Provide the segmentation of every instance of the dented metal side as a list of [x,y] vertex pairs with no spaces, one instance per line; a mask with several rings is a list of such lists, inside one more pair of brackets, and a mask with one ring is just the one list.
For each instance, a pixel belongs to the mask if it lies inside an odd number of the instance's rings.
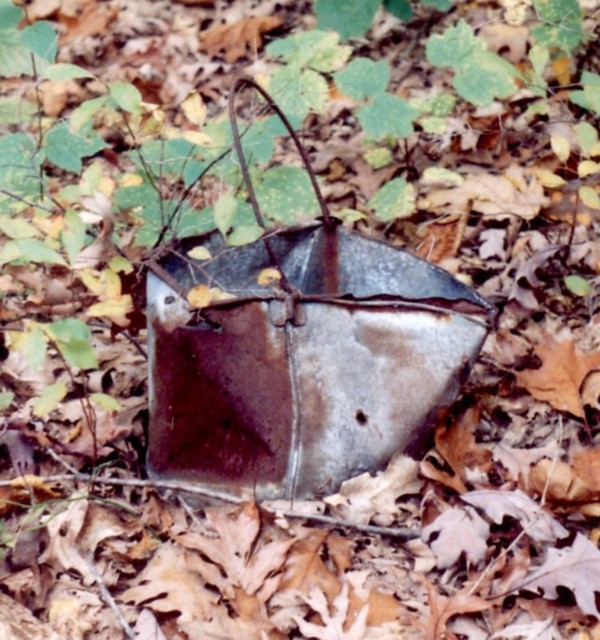
[[201,265],[174,259],[163,266],[187,289],[201,281],[234,294],[234,300],[213,304],[194,316],[186,304],[165,282],[151,274],[148,281],[150,385],[149,473],[155,477],[186,480],[241,496],[303,498],[334,492],[344,480],[356,474],[383,468],[398,449],[417,456],[422,452],[437,412],[452,402],[486,335],[493,309],[474,292],[437,267],[388,246],[344,231],[314,227],[274,236],[271,245],[295,291],[289,293],[257,286],[257,274],[270,263],[260,243],[231,251],[216,234],[203,240],[214,258]]

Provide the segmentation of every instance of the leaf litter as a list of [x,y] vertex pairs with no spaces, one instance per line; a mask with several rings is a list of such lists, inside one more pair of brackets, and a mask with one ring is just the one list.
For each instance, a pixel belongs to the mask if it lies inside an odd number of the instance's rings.
[[[312,117],[304,132],[314,143],[315,166],[326,177],[325,194],[342,207],[358,213],[356,225],[445,265],[496,303],[501,311],[498,330],[490,339],[457,407],[441,418],[431,451],[419,463],[398,455],[386,470],[346,481],[337,494],[315,504],[290,506],[304,517],[278,516],[256,504],[210,506],[195,515],[182,503],[157,494],[150,484],[126,484],[141,475],[146,386],[141,352],[114,327],[128,324],[129,290],[104,288],[93,293],[94,269],[114,255],[108,219],[93,243],[76,254],[76,269],[90,269],[87,280],[56,264],[34,271],[10,264],[2,276],[3,291],[28,291],[25,311],[61,318],[92,309],[93,297],[111,326],[98,321],[92,330],[103,374],[91,382],[93,393],[113,393],[121,408],[96,407],[94,434],[80,398],[68,398],[36,412],[32,398],[40,391],[67,380],[67,371],[56,353],[41,367],[32,362],[37,337],[2,361],[3,385],[17,396],[3,435],[3,556],[0,562],[0,636],[8,638],[97,638],[285,638],[596,637],[600,618],[596,519],[600,513],[598,395],[594,377],[598,370],[598,213],[591,192],[583,191],[585,203],[575,202],[579,187],[598,193],[589,158],[571,185],[568,165],[582,152],[568,128],[535,119],[516,102],[495,103],[494,110],[454,111],[444,134],[407,138],[407,150],[393,149],[390,164],[375,168],[361,152],[362,139],[346,118],[342,95],[327,113]],[[30,17],[54,20],[61,25],[65,60],[79,60],[107,81],[133,81],[146,98],[171,110],[196,89],[206,110],[214,114],[240,64],[260,75],[269,65],[257,52],[281,30],[311,27],[310,3],[272,2],[137,2],[135,10],[114,2],[30,2]],[[383,21],[365,46],[368,53],[389,60],[399,94],[450,85],[454,71],[428,68],[392,42],[400,32],[407,43],[431,33]],[[494,53],[508,49],[511,62],[526,66],[528,29],[518,25],[520,2],[461,8],[480,29]],[[418,180],[402,219],[366,227],[367,204],[381,186],[397,178],[396,165],[419,175],[436,166],[453,172],[453,181]],[[44,115],[58,117],[88,97],[85,86],[71,82],[42,85]],[[411,527],[420,538],[405,543],[361,530],[360,526]],[[549,102],[548,120],[557,122],[570,116],[559,93]],[[572,273],[591,283],[588,295],[576,296],[563,283]],[[89,209],[111,210],[109,191],[88,197]],[[9,297],[0,312],[3,322],[22,314]],[[321,527],[310,513],[357,524]],[[489,23],[506,10],[517,26]],[[92,468],[95,457],[103,461],[95,476],[75,476]],[[14,333],[2,332],[2,343],[23,339]],[[47,233],[60,233],[48,219]],[[278,159],[289,161],[286,148]]]

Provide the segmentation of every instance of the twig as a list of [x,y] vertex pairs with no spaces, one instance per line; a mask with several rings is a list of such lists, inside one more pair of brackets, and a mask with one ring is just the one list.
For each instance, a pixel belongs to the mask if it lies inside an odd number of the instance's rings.
[[[234,504],[241,504],[248,501],[248,498],[235,496],[180,481],[170,480],[147,480],[135,478],[109,478],[79,473],[38,477],[44,483],[67,482],[82,482],[115,486],[150,487],[197,495],[206,498]],[[351,529],[369,534],[391,536],[406,541],[419,537],[419,533],[413,529],[402,527],[384,527],[362,524],[319,514],[307,514],[289,510],[272,509],[264,503],[259,503],[261,509],[273,515],[315,521],[333,528],[340,528]],[[0,487],[11,486],[12,480],[1,480]]]
[[136,640],[136,634],[125,618],[121,610],[107,588],[102,577],[94,565],[92,560],[88,558],[86,561],[89,570],[95,580],[103,600],[113,612],[119,624],[123,630],[126,636],[132,640]]

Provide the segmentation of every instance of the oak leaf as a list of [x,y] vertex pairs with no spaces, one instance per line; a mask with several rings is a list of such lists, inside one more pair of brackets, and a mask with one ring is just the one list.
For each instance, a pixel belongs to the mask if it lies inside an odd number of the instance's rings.
[[437,560],[437,567],[443,569],[452,566],[463,553],[471,564],[478,565],[485,556],[487,549],[487,541],[490,531],[489,525],[470,506],[464,509],[457,507],[450,507],[422,530],[422,539],[429,545]]
[[600,368],[600,351],[584,354],[578,351],[572,340],[557,341],[551,335],[546,335],[543,341],[534,348],[535,355],[539,357],[543,365],[538,369],[529,369],[517,373],[517,380],[519,384],[527,389],[532,396],[538,400],[545,401],[558,410],[567,411],[575,416],[583,418],[585,414],[581,394],[581,388],[587,376],[594,370]]
[[555,542],[557,538],[565,538],[569,532],[548,513],[543,510],[539,505],[520,490],[509,491],[487,490],[481,490],[462,495],[461,499],[469,504],[482,510],[495,524],[501,524],[506,515],[517,520],[531,539],[541,542]]
[[222,52],[224,52],[226,62],[233,63],[243,57],[248,53],[253,54],[262,46],[262,35],[280,27],[283,21],[278,17],[270,16],[264,17],[250,17],[231,24],[219,25],[207,30],[202,36],[200,48],[211,56],[215,57]]
[[461,614],[481,612],[493,606],[492,602],[470,593],[466,588],[449,597],[440,594],[432,584],[423,575],[421,578],[427,591],[430,613],[429,618],[424,620],[422,618],[415,620],[416,626],[420,627],[423,632],[422,640],[437,640],[446,637],[448,623],[452,617]]
[[554,600],[559,597],[558,587],[565,587],[571,590],[579,607],[585,614],[600,617],[600,611],[596,603],[596,593],[600,591],[600,549],[582,534],[578,533],[572,546],[564,549],[550,548],[544,563],[521,583],[518,588],[530,591],[537,591],[545,598]]

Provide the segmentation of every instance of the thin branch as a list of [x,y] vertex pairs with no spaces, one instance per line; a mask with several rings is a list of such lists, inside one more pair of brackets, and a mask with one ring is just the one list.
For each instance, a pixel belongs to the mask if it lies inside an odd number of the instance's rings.
[[86,561],[88,568],[98,587],[101,597],[113,612],[119,624],[127,637],[132,640],[136,640],[136,634],[125,618],[121,610],[109,591],[101,575],[97,570],[91,559],[87,557]]
[[[135,478],[109,478],[80,473],[36,477],[44,483],[75,482],[84,482],[88,484],[143,488],[148,487],[196,495],[209,499],[234,504],[242,504],[248,501],[248,498],[235,496],[184,482],[172,480],[147,480]],[[276,516],[280,516],[318,522],[332,528],[341,528],[354,530],[366,534],[391,536],[403,541],[411,540],[419,537],[419,532],[413,529],[402,527],[384,527],[368,525],[318,514],[309,514],[288,510],[275,509],[268,506],[268,501],[258,503],[262,510]],[[12,480],[1,480],[0,487],[12,486]]]

